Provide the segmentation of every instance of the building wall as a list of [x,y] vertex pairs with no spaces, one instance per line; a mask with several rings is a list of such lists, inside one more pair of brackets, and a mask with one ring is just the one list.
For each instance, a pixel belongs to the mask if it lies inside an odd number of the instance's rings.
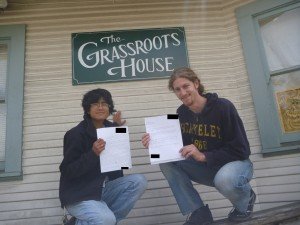
[[257,129],[257,121],[255,117],[255,112],[251,94],[251,90],[248,76],[245,69],[245,62],[243,56],[241,43],[236,20],[234,13],[234,9],[250,1],[233,0],[224,2],[223,9],[227,28],[229,47],[231,54],[230,59],[234,68],[233,73],[236,73],[237,86],[237,90],[239,94],[239,101],[240,107],[239,111],[243,120],[246,124],[247,133],[251,146],[252,155],[251,158],[254,163],[256,191],[259,195],[258,198],[259,206],[255,209],[266,209],[277,206],[287,204],[291,202],[300,200],[300,154],[287,154],[264,156],[261,153],[261,148],[259,132]]
[[[233,9],[250,1],[238,0],[223,1],[219,0],[202,1],[198,0],[151,0],[85,0],[52,1],[34,0],[11,0],[6,10],[0,14],[0,24],[27,24],[26,41],[23,143],[23,180],[18,181],[0,182],[0,225],[59,225],[63,213],[58,199],[59,165],[62,159],[62,141],[64,133],[82,119],[81,99],[83,94],[89,90],[100,87],[111,91],[117,108],[122,111],[129,127],[134,167],[128,173],[144,173],[149,181],[148,189],[130,213],[128,218],[119,224],[124,225],[152,225],[156,224],[173,225],[180,225],[185,219],[181,214],[166,181],[157,166],[150,166],[147,152],[140,143],[141,136],[145,132],[144,117],[174,113],[180,102],[176,98],[167,88],[167,79],[108,83],[72,86],[71,81],[71,33],[78,32],[185,26],[190,65],[198,73],[207,91],[216,92],[222,97],[230,99],[236,106],[244,122],[251,146],[252,153],[251,158],[254,162],[255,176],[252,182],[258,198],[255,210],[264,209],[291,202],[300,199],[300,154],[267,157],[262,157],[258,127],[248,77],[245,66],[240,38]],[[231,204],[214,189],[199,185],[194,185],[203,195],[203,199],[211,207],[215,219],[225,217],[231,208]]]

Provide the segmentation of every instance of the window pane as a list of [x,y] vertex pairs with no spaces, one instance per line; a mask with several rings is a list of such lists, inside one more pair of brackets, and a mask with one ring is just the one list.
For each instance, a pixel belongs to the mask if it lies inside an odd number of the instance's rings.
[[274,71],[288,68],[300,65],[300,8],[297,8],[278,15],[264,19],[260,21],[260,29],[264,47],[270,71]]
[[[5,145],[6,125],[6,104],[5,100],[6,86],[7,68],[8,50],[7,45],[3,44],[0,44],[0,163],[4,161],[5,157]],[[0,164],[0,169],[1,169],[1,165]]]
[[278,108],[278,113],[281,121],[282,131],[283,133],[296,132],[300,132],[300,71],[296,71],[291,73],[275,76],[271,78],[272,83],[274,91],[274,93]]

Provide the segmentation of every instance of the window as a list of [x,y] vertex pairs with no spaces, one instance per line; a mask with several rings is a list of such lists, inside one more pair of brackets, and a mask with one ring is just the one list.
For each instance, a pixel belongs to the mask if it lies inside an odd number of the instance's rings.
[[294,151],[300,149],[300,37],[300,1],[276,0],[263,0],[251,3],[241,7],[236,10],[236,14],[242,41],[245,59],[250,81],[261,138],[263,153],[279,152],[286,151]]
[[21,164],[22,160],[22,132],[23,110],[23,91],[24,69],[25,37],[25,25],[9,25],[5,26],[0,26],[0,125],[0,180],[14,179],[18,179],[22,177],[22,168]]

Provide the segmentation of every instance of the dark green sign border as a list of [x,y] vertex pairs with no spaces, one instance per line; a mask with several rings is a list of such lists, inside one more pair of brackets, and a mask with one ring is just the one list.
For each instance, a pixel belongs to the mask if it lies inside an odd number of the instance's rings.
[[179,67],[189,67],[188,57],[184,27],[170,27],[168,28],[155,28],[130,30],[108,31],[95,32],[75,33],[72,34],[72,84],[74,85],[135,80],[156,79],[168,77],[173,70]]

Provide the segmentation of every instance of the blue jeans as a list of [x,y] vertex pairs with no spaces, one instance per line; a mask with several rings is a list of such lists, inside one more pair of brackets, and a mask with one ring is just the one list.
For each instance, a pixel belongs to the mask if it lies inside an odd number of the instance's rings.
[[110,181],[106,182],[102,192],[102,197],[101,201],[91,200],[79,202],[71,205],[66,206],[67,210],[72,216],[76,217],[76,225],[114,225],[122,219],[124,219],[133,207],[136,201],[139,199],[146,189],[147,185],[147,180],[143,175],[137,174],[129,175]]
[[219,169],[209,168],[206,163],[198,162],[193,159],[187,159],[181,161],[165,163],[160,165],[161,170],[165,177],[166,177],[178,204],[181,212],[184,215],[188,214],[201,207],[205,205],[204,204],[198,192],[193,186],[192,181],[208,186],[214,187],[225,197],[230,200],[234,207],[238,209],[241,212],[246,212],[249,200],[250,200],[250,193],[251,187],[249,183],[253,175],[253,166],[251,160],[238,161],[234,161],[226,164]]

